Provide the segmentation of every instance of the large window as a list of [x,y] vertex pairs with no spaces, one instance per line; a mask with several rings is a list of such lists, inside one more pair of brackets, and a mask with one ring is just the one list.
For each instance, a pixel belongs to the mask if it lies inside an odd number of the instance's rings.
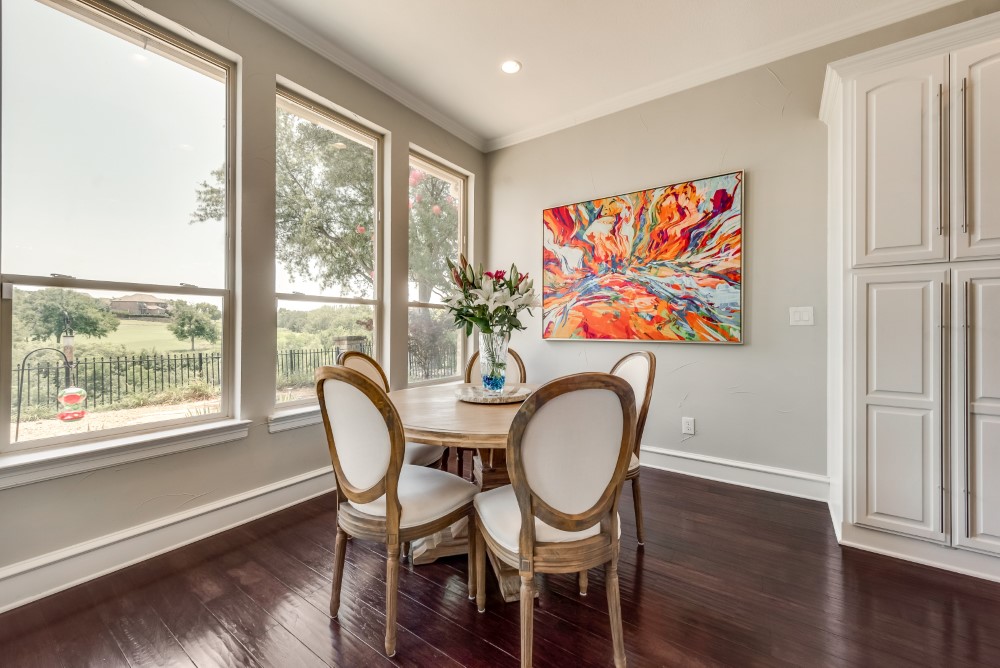
[[207,53],[123,15],[110,14],[67,2],[56,7],[31,0],[2,0],[2,208],[0,234],[3,305],[0,357],[2,416],[10,425],[0,437],[0,451],[224,417],[231,414],[230,229],[226,167],[229,155],[230,66]]
[[411,383],[430,382],[457,377],[464,369],[465,336],[459,336],[443,302],[451,282],[446,260],[450,258],[457,261],[459,253],[465,251],[466,178],[423,157],[411,155],[409,175],[409,239],[408,378]]
[[377,258],[379,222],[377,205],[379,138],[329,111],[284,91],[277,98],[276,127],[276,287],[278,302],[277,365],[277,404],[315,403],[313,372],[317,366],[335,364],[340,352],[355,349],[378,358],[376,346],[379,314],[380,283]]

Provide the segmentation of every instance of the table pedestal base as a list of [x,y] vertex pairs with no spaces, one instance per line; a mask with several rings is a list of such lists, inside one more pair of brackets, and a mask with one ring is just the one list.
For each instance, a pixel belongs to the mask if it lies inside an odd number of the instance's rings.
[[[468,521],[464,518],[448,528],[431,536],[412,542],[410,558],[414,566],[431,563],[439,558],[468,553]],[[484,492],[510,483],[506,465],[506,451],[497,449],[480,449],[474,457],[473,468],[475,482]],[[487,547],[487,556],[498,583],[504,602],[514,602],[520,599],[520,580],[519,571],[500,561]]]

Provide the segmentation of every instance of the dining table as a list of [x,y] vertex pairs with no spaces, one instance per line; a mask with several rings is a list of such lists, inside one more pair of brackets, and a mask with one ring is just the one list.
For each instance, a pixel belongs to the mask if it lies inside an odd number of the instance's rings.
[[[505,462],[508,432],[521,403],[473,403],[458,398],[476,386],[464,382],[410,387],[390,392],[389,396],[399,414],[407,441],[447,447],[474,448],[473,471],[474,482],[484,491],[511,483]],[[443,532],[412,548],[413,564],[428,563],[439,557],[468,552],[468,537],[464,527]],[[509,602],[519,600],[520,579],[517,571],[502,563],[487,549],[490,562],[497,577],[504,600]],[[507,384],[505,392],[523,394],[535,390],[539,384]]]

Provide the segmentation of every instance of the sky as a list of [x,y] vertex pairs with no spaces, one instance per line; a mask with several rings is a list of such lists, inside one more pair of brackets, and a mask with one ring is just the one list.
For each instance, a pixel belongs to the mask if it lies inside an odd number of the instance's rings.
[[222,222],[190,223],[197,185],[225,162],[225,84],[32,0],[3,0],[2,43],[2,266],[4,273],[43,275],[58,273],[89,279],[174,285],[184,282],[202,287],[225,288],[224,250],[225,232]]
[[[2,167],[0,225],[0,272],[41,276],[57,273],[83,279],[169,285],[189,284],[207,288],[225,288],[225,230],[222,221],[190,222],[197,205],[196,190],[226,159],[226,84],[34,0],[2,0]],[[320,289],[313,281],[291,280],[281,267],[277,268],[276,291],[335,296],[339,288]],[[281,304],[286,307],[315,308],[317,304]]]

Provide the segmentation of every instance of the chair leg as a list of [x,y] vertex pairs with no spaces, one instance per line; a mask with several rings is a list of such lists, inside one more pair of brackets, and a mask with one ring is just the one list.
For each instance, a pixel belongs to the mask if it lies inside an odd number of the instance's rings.
[[462,478],[465,478],[465,458],[466,448],[457,448],[457,475]]
[[387,543],[386,608],[386,619],[385,650],[388,657],[395,656],[396,633],[397,599],[398,581],[400,561],[399,562],[400,548],[399,543]]
[[582,571],[578,572],[578,578],[579,592],[580,596],[586,596],[588,587],[588,573],[587,569]]
[[626,659],[624,651],[624,646],[622,622],[622,615],[620,601],[619,583],[616,560],[612,559],[605,565],[606,575],[606,584],[609,615],[610,619],[614,653],[615,668],[623,668],[626,664]]
[[532,667],[533,631],[534,583],[533,573],[521,573],[520,603],[521,645],[521,668],[528,668]]
[[339,612],[340,599],[346,549],[347,535],[342,529],[338,528],[336,536],[333,572],[333,579],[330,604],[330,616],[335,619]]
[[632,490],[633,496],[638,545],[644,545],[644,536],[640,484],[639,478],[635,477],[632,481]]
[[407,541],[402,543],[402,547],[401,560],[407,560],[409,557],[411,545],[411,541]]
[[476,571],[477,557],[476,559],[477,545],[476,515],[473,510],[469,515],[467,527],[468,545],[468,558],[467,573],[468,595],[469,601],[476,600],[477,575]]
[[[474,538],[475,542],[476,562],[475,568],[476,572],[476,596],[477,608],[480,613],[485,612],[486,588],[486,546],[484,537],[481,530],[477,527]],[[472,538],[470,535],[470,543]]]

